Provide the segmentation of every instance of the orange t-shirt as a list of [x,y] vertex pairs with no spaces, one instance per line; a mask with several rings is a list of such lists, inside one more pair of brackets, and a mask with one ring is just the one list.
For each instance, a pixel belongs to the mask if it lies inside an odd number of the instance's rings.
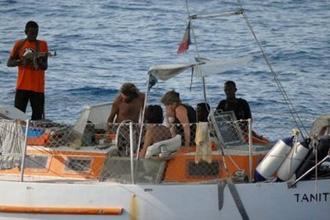
[[[44,90],[45,84],[45,70],[37,69],[35,69],[29,66],[18,66],[18,76],[16,84],[16,89],[32,91],[37,92],[44,93],[45,89]],[[16,41],[10,56],[15,57],[21,60],[26,49],[32,49],[34,52],[36,49],[36,42],[34,41],[23,40],[20,40]],[[43,53],[47,53],[48,49],[47,42],[42,40],[38,40],[39,44],[39,52]]]

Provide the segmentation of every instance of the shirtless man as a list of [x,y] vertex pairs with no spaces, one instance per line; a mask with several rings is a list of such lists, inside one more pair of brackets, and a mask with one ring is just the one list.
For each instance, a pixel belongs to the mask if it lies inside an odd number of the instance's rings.
[[111,112],[108,118],[108,124],[115,123],[119,123],[125,120],[131,120],[131,121],[136,123],[139,121],[139,117],[144,105],[145,94],[140,92],[136,86],[134,84],[130,83],[124,83],[121,88],[120,91],[119,95],[115,98],[114,103],[113,101]]

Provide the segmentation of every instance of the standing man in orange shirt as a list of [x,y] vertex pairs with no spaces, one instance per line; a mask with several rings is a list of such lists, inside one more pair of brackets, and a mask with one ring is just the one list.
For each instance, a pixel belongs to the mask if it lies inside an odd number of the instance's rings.
[[44,94],[45,90],[45,71],[48,66],[48,49],[47,42],[42,40],[37,40],[38,32],[39,28],[37,23],[33,21],[26,22],[25,30],[26,38],[16,41],[8,59],[7,66],[10,67],[14,67],[18,66],[18,76],[16,85],[15,106],[16,107],[25,113],[28,102],[30,101],[32,112],[32,120],[39,120],[44,119],[44,108],[45,98]]

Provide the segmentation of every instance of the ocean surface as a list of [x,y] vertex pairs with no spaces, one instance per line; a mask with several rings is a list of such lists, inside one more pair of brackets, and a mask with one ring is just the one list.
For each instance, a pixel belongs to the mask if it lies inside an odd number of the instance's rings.
[[[250,104],[253,116],[253,128],[258,132],[273,139],[287,137],[296,125],[290,115],[288,108],[275,83],[274,76],[269,70],[242,16],[234,16],[209,19],[194,20],[192,24],[195,38],[188,52],[182,55],[175,53],[183,36],[187,22],[187,11],[185,0],[126,0],[69,0],[0,0],[0,105],[13,105],[17,72],[17,68],[7,68],[6,63],[15,39],[24,38],[24,26],[27,21],[34,20],[39,23],[39,39],[47,40],[50,50],[56,52],[58,56],[49,58],[49,67],[46,74],[46,118],[56,121],[74,123],[85,106],[105,102],[111,102],[117,94],[122,82],[134,82],[141,91],[146,91],[147,72],[151,65],[190,62],[198,55],[202,57],[228,60],[248,57],[252,60],[246,63],[206,77],[207,95],[212,107],[216,107],[217,103],[224,98],[223,84],[227,79],[236,81],[238,89],[237,96],[246,99]],[[326,0],[264,0],[241,1],[248,18],[288,97],[308,130],[313,122],[319,115],[330,113],[330,2]],[[203,100],[202,86],[200,78],[194,77],[191,85],[191,72],[187,71],[181,75],[165,82],[160,82],[151,90],[150,102],[156,104],[167,90],[174,89],[180,92],[183,101],[194,106]],[[239,7],[236,1],[192,0],[189,3],[189,13],[201,15],[236,11]]]

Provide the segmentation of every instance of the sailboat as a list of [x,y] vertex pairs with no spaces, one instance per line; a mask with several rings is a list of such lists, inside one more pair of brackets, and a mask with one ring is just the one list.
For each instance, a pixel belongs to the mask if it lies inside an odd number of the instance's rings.
[[[128,122],[114,124],[115,130],[108,131],[106,122],[111,108],[111,103],[102,103],[85,108],[74,125],[50,122],[22,120],[22,114],[10,109],[2,112],[3,117],[0,121],[0,219],[136,219],[149,220],[190,219],[327,219],[330,215],[330,185],[329,170],[326,165],[329,158],[330,115],[319,116],[315,121],[309,133],[302,142],[299,138],[302,132],[296,131],[290,137],[281,139],[275,143],[261,142],[253,138],[251,120],[237,121],[232,112],[220,112],[210,111],[209,120],[202,136],[207,138],[205,146],[196,146],[184,147],[173,138],[149,147],[148,157],[140,157],[138,153],[146,124]],[[166,80],[177,76],[187,70],[193,70],[203,81],[208,75],[203,72],[217,65],[230,66],[245,60],[236,60],[225,63],[198,57],[195,62],[164,65],[155,65],[149,68],[148,74],[147,97],[152,90],[152,84],[159,80]],[[221,14],[213,14],[208,17],[229,16],[241,16],[247,23],[254,37],[258,41],[244,11],[241,6],[237,11]],[[189,30],[194,19],[200,19],[198,15],[188,14]],[[258,44],[270,70],[274,72],[260,44]],[[248,130],[242,129],[242,122],[247,126]],[[146,107],[148,99],[144,100]],[[281,83],[277,81],[281,90]],[[121,149],[124,153],[117,153]]]

